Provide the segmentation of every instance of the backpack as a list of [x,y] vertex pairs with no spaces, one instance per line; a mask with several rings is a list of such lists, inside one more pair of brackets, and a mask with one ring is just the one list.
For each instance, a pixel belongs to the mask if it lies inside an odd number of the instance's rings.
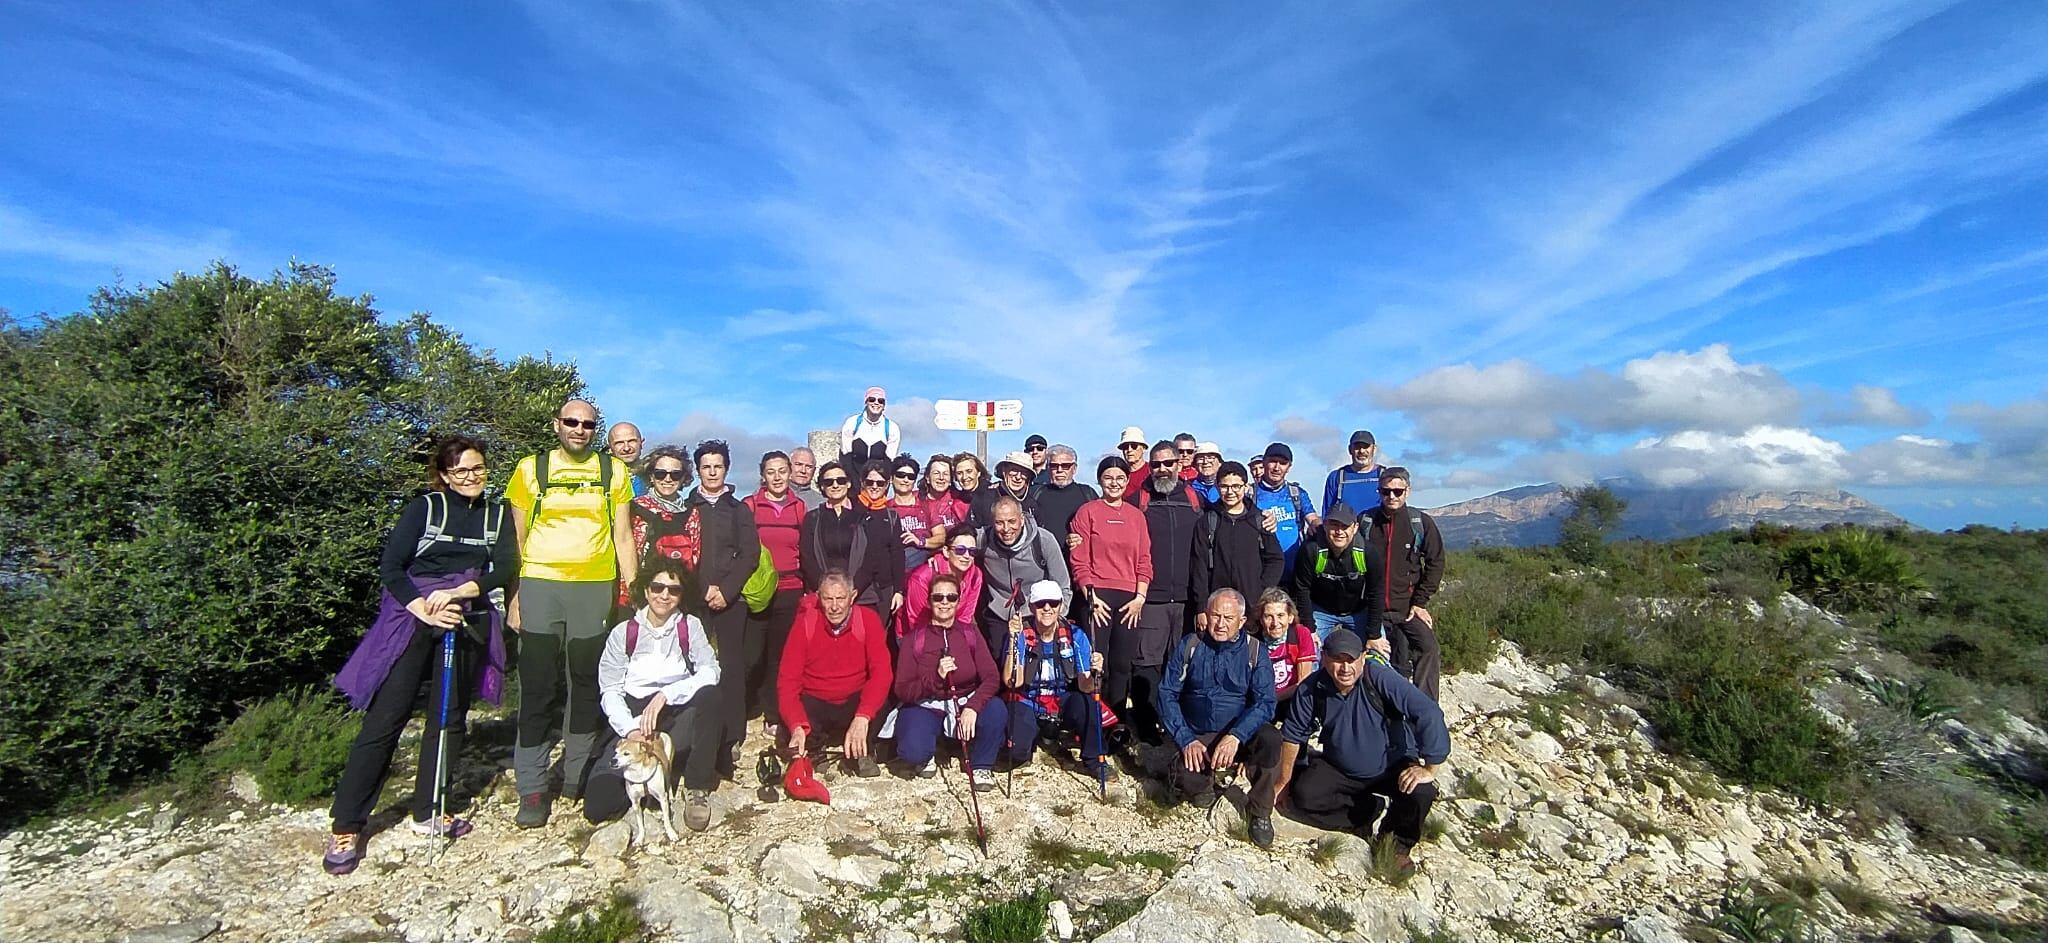
[[[549,471],[551,449],[543,449],[535,454],[536,495],[529,509],[529,520],[538,520],[542,503],[548,491],[557,488],[573,490],[582,488],[585,483],[553,483],[550,479]],[[599,458],[599,486],[603,495],[607,528],[614,517],[611,489],[613,457],[607,453],[597,453]]]
[[776,592],[779,575],[773,564],[771,555],[766,545],[761,545],[757,566],[744,585],[741,594],[750,613],[759,614],[769,606]]
[[[1186,682],[1196,648],[1202,636],[1202,632],[1190,632],[1184,638],[1181,654],[1183,660],[1179,677],[1179,683],[1184,686]],[[1264,654],[1261,645],[1253,645],[1247,638],[1248,671],[1255,671],[1259,660]],[[1240,639],[1245,637],[1240,633]]]
[[[848,625],[856,640],[865,651],[866,632],[857,612],[850,609],[848,616]],[[822,620],[822,610],[817,603],[815,593],[805,596],[800,606],[818,610]],[[806,642],[814,645],[819,631],[819,622],[810,622]]]
[[[1063,621],[1054,637],[1055,647],[1055,658],[1062,678],[1071,688],[1080,675],[1077,660],[1077,650],[1070,625]],[[1027,645],[1024,669],[1025,687],[1035,685],[1040,674],[1039,666],[1044,660],[1041,644],[1044,640],[1038,637],[1036,625],[1026,627],[1027,634],[1024,639]]]
[[436,543],[446,542],[485,547],[487,553],[485,571],[489,571],[489,552],[493,547],[503,521],[505,503],[497,497],[486,496],[484,535],[481,539],[450,536],[446,534],[448,511],[446,494],[439,489],[425,493],[427,516],[425,526],[415,549],[415,558]]
[[1304,491],[1298,483],[1290,480],[1284,484],[1297,515],[1298,526],[1305,529],[1307,517],[1315,512],[1313,504],[1307,501]]
[[[1367,560],[1363,549],[1355,544],[1350,548],[1354,567],[1358,574],[1362,576],[1367,572]],[[1328,563],[1329,549],[1326,547],[1318,549],[1313,565],[1313,573],[1319,577],[1325,573]]]
[[[687,671],[691,674],[695,673],[694,661],[691,656],[688,629],[688,615],[678,616],[677,637],[679,648],[684,659]],[[626,626],[625,651],[629,660],[636,650],[641,628],[636,616],[628,619]]]

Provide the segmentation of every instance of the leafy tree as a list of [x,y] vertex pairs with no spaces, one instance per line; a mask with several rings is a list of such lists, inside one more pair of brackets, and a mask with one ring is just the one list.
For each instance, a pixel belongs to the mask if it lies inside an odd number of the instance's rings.
[[1590,484],[1566,490],[1565,497],[1572,508],[1561,524],[1559,547],[1567,558],[1582,565],[1592,566],[1602,558],[1604,540],[1620,523],[1628,503],[1603,485]]
[[261,282],[221,265],[144,289],[104,289],[86,312],[26,325],[0,318],[0,812],[0,821],[156,768],[203,739],[242,702],[324,679],[346,654],[376,608],[375,553],[402,502],[424,485],[423,456],[433,436],[457,432],[482,435],[501,474],[520,450],[542,445],[550,411],[583,388],[574,367],[525,358],[505,365],[419,314],[394,326],[381,322],[369,299],[339,296],[331,271],[300,264]]

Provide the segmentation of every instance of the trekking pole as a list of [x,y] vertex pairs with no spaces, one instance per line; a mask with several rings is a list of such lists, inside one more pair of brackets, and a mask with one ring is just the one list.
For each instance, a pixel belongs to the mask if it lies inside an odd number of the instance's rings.
[[[1103,702],[1100,693],[1093,693],[1088,706],[1091,715],[1089,729],[1094,744],[1095,762],[1095,773],[1099,789],[1099,800],[1106,804],[1107,800],[1108,761],[1104,747],[1104,735],[1102,717]],[[1097,679],[1098,691],[1101,682]]]
[[[1021,600],[1021,580],[1013,580],[1013,585],[1009,600],[1009,607],[1012,613],[1016,614],[1016,608]],[[1010,768],[1007,773],[1004,792],[1006,799],[1014,796],[1014,776],[1017,763],[1013,757]],[[1022,679],[1026,683],[1023,689],[1024,699],[1011,703],[1022,704],[1028,699],[1028,679]],[[1014,651],[1015,640],[1006,638],[1006,640],[1012,651],[1004,653],[1006,658]],[[1034,753],[1036,748],[1035,740],[1031,749]]]
[[441,669],[439,683],[438,721],[439,725],[437,752],[434,802],[436,827],[443,830],[443,835],[452,841],[453,829],[448,826],[447,800],[452,774],[450,769],[449,744],[449,718],[455,671],[456,631],[450,628],[443,633],[441,648]]
[[[962,768],[966,781],[978,847],[982,854],[987,858],[986,834],[972,775],[971,754],[971,745],[959,728],[959,705],[951,690],[949,677],[946,691],[948,711],[953,734],[960,743]],[[950,632],[941,633],[942,643],[942,657],[950,657]]]

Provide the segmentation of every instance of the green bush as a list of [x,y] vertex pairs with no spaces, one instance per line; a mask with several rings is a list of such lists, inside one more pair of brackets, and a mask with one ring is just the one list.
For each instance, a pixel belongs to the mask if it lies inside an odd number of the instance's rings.
[[1857,527],[1844,527],[1825,532],[1816,538],[1790,548],[1784,555],[1784,572],[1793,590],[1816,604],[1854,610],[1877,610],[1897,605],[1924,588],[1906,551],[1881,533]]
[[1048,890],[1039,889],[1025,896],[989,904],[971,911],[966,915],[963,926],[964,937],[970,943],[1036,943],[1044,933],[1047,920],[1047,908],[1053,898]]
[[533,938],[535,943],[636,943],[646,938],[647,925],[638,912],[635,899],[631,895],[620,893],[613,896],[601,907],[594,910],[584,905],[573,906],[562,914],[554,924]]
[[367,299],[340,296],[328,271],[298,265],[263,282],[221,267],[147,288],[102,290],[86,313],[21,324],[0,315],[0,824],[65,799],[88,801],[109,786],[167,766],[210,736],[236,707],[330,676],[375,612],[377,551],[402,502],[424,484],[423,449],[435,434],[480,434],[501,477],[520,453],[542,444],[552,410],[582,387],[573,367],[526,358],[504,365],[421,316],[385,325]]
[[360,725],[360,715],[350,712],[339,696],[327,690],[308,688],[260,703],[241,713],[206,750],[209,767],[225,772],[244,769],[253,776],[266,800],[296,805],[332,794]]

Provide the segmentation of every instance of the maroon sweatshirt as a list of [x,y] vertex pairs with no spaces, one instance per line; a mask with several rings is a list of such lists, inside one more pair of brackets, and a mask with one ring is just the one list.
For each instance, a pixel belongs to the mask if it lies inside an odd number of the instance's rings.
[[[941,630],[927,622],[900,639],[893,690],[899,700],[908,703],[967,697],[966,707],[980,714],[997,692],[1000,679],[994,662],[978,629],[971,625],[957,622]],[[949,650],[957,667],[944,681],[937,673],[940,660]]]

